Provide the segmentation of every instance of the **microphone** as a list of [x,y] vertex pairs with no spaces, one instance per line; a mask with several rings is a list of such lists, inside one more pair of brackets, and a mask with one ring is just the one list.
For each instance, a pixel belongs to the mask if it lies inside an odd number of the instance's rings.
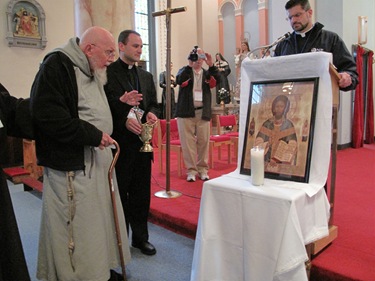
[[282,36],[277,39],[270,45],[269,44],[270,48],[285,40],[290,37],[291,33],[289,32],[286,33]]
[[258,47],[252,50],[249,55],[253,53],[258,50],[263,49],[269,50],[274,46],[290,37],[292,33],[288,32],[286,33],[282,36],[278,38],[271,44],[263,46]]

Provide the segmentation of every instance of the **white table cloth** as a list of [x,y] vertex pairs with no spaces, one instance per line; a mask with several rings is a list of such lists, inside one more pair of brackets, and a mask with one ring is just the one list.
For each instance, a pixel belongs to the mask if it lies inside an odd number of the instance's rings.
[[[328,235],[329,204],[323,186],[327,179],[330,157],[332,113],[332,88],[329,70],[329,65],[332,58],[330,53],[318,52],[273,58],[266,60],[244,60],[241,67],[241,88],[239,144],[238,166],[235,172],[204,183],[192,267],[191,281],[308,281],[304,263],[308,258],[305,245]],[[309,183],[302,183],[265,179],[264,186],[251,186],[251,177],[239,173],[241,163],[249,101],[250,86],[252,82],[294,78],[319,77],[317,106],[312,151]]]
[[233,173],[208,181],[204,183],[192,267],[191,281],[209,280],[236,281],[242,280],[251,281],[266,281],[270,280],[301,281],[308,280],[304,262],[308,260],[305,245],[328,235],[329,203],[323,188],[311,197],[301,188],[286,188],[287,182],[283,182],[266,179],[263,186],[252,186],[250,177]]

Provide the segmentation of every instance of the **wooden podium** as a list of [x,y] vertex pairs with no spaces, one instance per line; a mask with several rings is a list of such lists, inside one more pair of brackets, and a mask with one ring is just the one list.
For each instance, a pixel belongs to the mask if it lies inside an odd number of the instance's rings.
[[[338,127],[338,120],[339,98],[340,91],[339,89],[338,82],[340,78],[338,73],[334,66],[330,63],[330,68],[329,70],[331,78],[332,90],[332,134],[331,157],[331,165],[330,163],[331,173],[329,191],[330,212],[329,229],[329,235],[307,246],[307,250],[310,257],[317,254],[336,239],[338,234],[338,230],[337,226],[333,225],[334,207],[335,196],[336,178],[337,147]],[[327,182],[327,191],[328,193],[328,179]]]

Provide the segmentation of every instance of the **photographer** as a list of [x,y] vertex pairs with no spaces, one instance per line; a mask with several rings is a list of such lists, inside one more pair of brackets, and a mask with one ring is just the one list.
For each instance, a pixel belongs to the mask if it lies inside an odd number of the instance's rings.
[[[185,165],[188,169],[187,178],[187,182],[195,182],[197,173],[202,180],[208,180],[208,160],[210,131],[211,109],[211,88],[216,87],[216,80],[219,79],[219,71],[214,65],[212,56],[196,46],[188,56],[188,65],[180,69],[176,77],[177,84],[180,85],[177,105],[175,114],[177,118],[179,134],[182,148]],[[202,68],[203,61],[209,66],[208,71]]]

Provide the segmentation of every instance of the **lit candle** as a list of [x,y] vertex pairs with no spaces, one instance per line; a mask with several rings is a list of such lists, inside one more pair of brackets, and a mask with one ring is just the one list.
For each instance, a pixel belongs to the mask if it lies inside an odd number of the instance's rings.
[[251,174],[252,184],[257,186],[262,185],[263,185],[264,179],[264,150],[261,146],[256,146],[251,149]]

